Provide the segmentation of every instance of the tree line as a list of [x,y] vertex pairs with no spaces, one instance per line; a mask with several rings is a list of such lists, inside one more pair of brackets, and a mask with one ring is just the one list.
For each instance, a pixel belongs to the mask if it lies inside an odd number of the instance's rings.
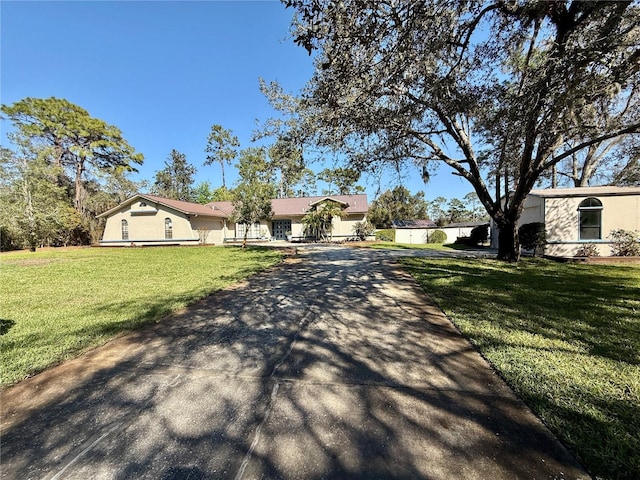
[[425,200],[425,194],[421,191],[413,195],[404,186],[400,185],[384,192],[371,202],[367,216],[368,222],[377,228],[382,229],[391,228],[395,220],[432,220],[438,227],[460,222],[469,222],[488,221],[488,216],[474,192],[467,193],[462,200],[455,198],[450,199],[440,196],[430,201]]

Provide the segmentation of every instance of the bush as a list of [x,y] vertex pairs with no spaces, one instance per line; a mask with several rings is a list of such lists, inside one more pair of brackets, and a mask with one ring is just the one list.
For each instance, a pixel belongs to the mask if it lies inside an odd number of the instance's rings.
[[618,229],[611,231],[610,236],[612,243],[611,250],[612,248],[612,256],[640,256],[640,237],[638,232],[621,229]]
[[576,256],[581,257],[596,257],[600,256],[598,248],[595,244],[589,243],[590,244],[585,244],[581,246],[578,250],[576,254]]
[[357,236],[359,240],[364,241],[375,231],[375,227],[369,223],[365,221],[366,222],[358,222],[354,225],[353,229],[353,233]]
[[375,237],[377,241],[387,241],[394,242],[395,240],[395,230],[393,229],[382,229],[384,230],[379,230],[375,233]]
[[22,248],[21,244],[21,240],[8,227],[4,226],[0,226],[0,251],[6,251],[17,250]]
[[431,235],[429,239],[430,244],[431,243],[437,243],[442,244],[447,240],[447,236],[445,232],[441,230],[435,230]]
[[486,241],[487,241],[489,234],[489,225],[480,225],[473,228],[470,233],[469,240],[473,245],[477,245]]
[[533,222],[531,223],[522,225],[518,230],[520,241],[522,248],[533,251],[533,256],[536,256],[537,251],[544,252],[544,247],[546,243],[546,235],[545,224],[541,222]]
[[462,236],[464,237],[457,237],[454,243],[455,244],[469,246],[474,246],[478,244],[473,243],[473,242],[470,237]]

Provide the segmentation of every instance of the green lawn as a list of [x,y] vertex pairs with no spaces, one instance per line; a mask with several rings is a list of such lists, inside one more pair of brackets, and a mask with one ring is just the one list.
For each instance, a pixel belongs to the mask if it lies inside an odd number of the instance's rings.
[[401,260],[423,287],[535,412],[576,455],[591,474],[608,479],[640,479],[640,265],[600,265],[564,264],[539,260],[524,260],[517,264],[508,264],[491,260],[469,260],[409,258]]
[[153,321],[194,301],[278,262],[282,255],[275,250],[254,248],[204,247],[164,247],[160,248],[114,249],[89,248],[72,250],[4,253],[0,257],[0,359],[2,367],[0,385],[10,384],[59,361],[76,355],[84,349],[101,344],[121,332],[131,330],[147,322]]

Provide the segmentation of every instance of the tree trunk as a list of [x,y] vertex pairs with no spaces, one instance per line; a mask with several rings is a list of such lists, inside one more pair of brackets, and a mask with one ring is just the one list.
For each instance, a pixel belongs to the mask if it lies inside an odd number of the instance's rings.
[[243,241],[242,246],[243,250],[246,246],[247,240],[249,228],[249,225],[246,225],[246,227],[244,233]]
[[520,258],[520,247],[516,221],[505,219],[498,224],[498,239],[499,243],[498,248],[498,254],[497,259],[510,262],[517,262]]
[[28,177],[28,168],[26,159],[23,158],[21,162],[22,180],[22,189],[24,205],[25,206],[24,213],[27,240],[30,252],[35,252],[38,244],[38,239],[37,224],[32,200],[31,189]]
[[84,159],[79,157],[76,161],[76,173],[74,186],[75,190],[74,202],[74,206],[77,212],[84,218],[85,214],[85,195],[83,181],[82,177],[84,172]]

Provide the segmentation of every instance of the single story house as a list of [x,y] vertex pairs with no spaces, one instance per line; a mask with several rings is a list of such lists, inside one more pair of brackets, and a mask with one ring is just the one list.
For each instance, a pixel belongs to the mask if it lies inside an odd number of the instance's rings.
[[215,244],[222,243],[229,228],[230,210],[226,211],[195,203],[175,200],[148,194],[137,194],[111,209],[99,215],[98,218],[106,218],[106,223],[100,246],[156,245],[178,244],[182,245]]
[[441,230],[446,234],[446,243],[453,243],[459,237],[468,237],[472,229],[478,226],[487,225],[487,222],[459,222],[439,227],[432,220],[414,220],[412,221],[393,221],[393,227],[395,230],[395,242],[407,244],[423,244],[430,243],[430,238],[434,231]]
[[344,218],[333,217],[333,239],[340,239],[354,237],[353,229],[356,223],[365,221],[368,208],[367,196],[363,194],[276,199],[272,200],[273,218],[250,226],[233,223],[233,206],[231,202],[212,202],[206,205],[169,199],[150,194],[137,194],[111,209],[97,216],[106,219],[105,228],[100,246],[221,244],[226,241],[240,240],[244,237],[245,229],[249,228],[248,239],[283,240],[290,236],[294,239],[304,239],[302,218],[307,212],[323,202],[331,201],[340,205],[344,211]]
[[[354,237],[354,228],[356,223],[365,221],[368,210],[367,194],[358,194],[356,195],[339,195],[272,199],[272,206],[273,214],[272,219],[248,226],[249,230],[248,239],[257,239],[261,238],[277,240],[285,240],[289,238],[296,240],[301,240],[305,238],[305,233],[302,219],[308,212],[324,202],[335,202],[343,208],[344,215],[342,218],[334,217],[332,221],[332,239],[345,239]],[[232,230],[228,232],[227,240],[241,240],[244,236],[246,225],[242,224],[232,224]],[[226,211],[233,211],[233,206],[231,202],[211,202],[206,206]]]
[[[580,248],[588,243],[596,245],[601,256],[611,256],[610,232],[614,230],[621,229],[633,231],[640,230],[640,187],[626,187],[602,186],[600,187],[588,187],[532,190],[525,200],[524,209],[519,221],[519,225],[536,222],[545,222],[547,237],[546,254],[554,256],[575,256]],[[497,248],[498,236],[496,227],[492,223],[492,246]]]

